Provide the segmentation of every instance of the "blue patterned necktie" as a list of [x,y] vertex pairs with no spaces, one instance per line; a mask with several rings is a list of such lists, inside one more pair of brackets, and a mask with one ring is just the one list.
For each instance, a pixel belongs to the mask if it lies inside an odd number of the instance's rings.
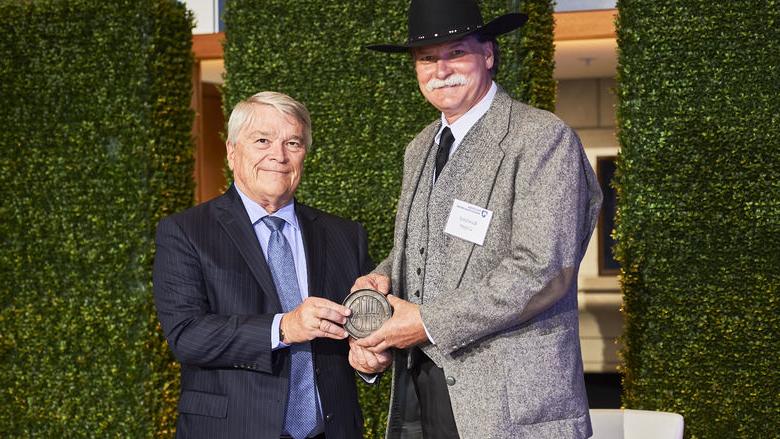
[[[317,425],[318,410],[316,405],[315,384],[313,370],[313,362],[310,343],[290,345],[291,358],[290,380],[287,405],[285,415],[284,427],[286,432],[295,439],[302,439],[307,437]],[[267,216],[262,218],[263,223],[272,231],[267,249],[268,263],[284,312],[290,312],[302,302],[291,247],[282,232],[285,222],[282,218]]]

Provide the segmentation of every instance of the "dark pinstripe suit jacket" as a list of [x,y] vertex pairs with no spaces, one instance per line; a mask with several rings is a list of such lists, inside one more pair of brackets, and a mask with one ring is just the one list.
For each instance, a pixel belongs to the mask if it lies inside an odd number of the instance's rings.
[[[181,365],[181,390],[177,434],[178,438],[238,439],[280,438],[287,396],[290,361],[288,348],[272,351],[270,329],[274,314],[282,311],[270,272],[245,209],[235,188],[231,187],[225,194],[211,201],[163,219],[158,225],[153,275],[154,293],[158,316],[171,349]],[[368,272],[372,266],[367,251],[366,233],[363,226],[297,203],[296,212],[302,232],[311,294],[341,302],[357,277]],[[347,362],[348,348],[346,341],[317,339],[313,343],[316,376],[328,438],[358,438],[362,436],[362,416],[358,405],[354,371]]]

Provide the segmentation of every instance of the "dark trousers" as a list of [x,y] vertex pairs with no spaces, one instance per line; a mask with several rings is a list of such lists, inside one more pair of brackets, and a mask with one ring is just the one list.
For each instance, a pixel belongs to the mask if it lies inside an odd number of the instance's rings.
[[424,439],[455,439],[459,438],[443,370],[435,365],[433,361],[417,348],[413,348],[412,353],[415,357],[412,367],[409,371],[411,375],[420,406],[423,435]]

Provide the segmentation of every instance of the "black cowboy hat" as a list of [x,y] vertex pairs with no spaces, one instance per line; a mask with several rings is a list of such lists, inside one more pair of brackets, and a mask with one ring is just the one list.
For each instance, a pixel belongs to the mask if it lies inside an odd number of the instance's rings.
[[369,49],[382,52],[395,53],[405,52],[412,48],[455,40],[476,32],[489,36],[497,36],[519,28],[527,21],[528,17],[521,13],[512,13],[500,16],[483,25],[483,17],[475,0],[411,0],[408,13],[408,41],[402,45],[385,44],[365,46]]

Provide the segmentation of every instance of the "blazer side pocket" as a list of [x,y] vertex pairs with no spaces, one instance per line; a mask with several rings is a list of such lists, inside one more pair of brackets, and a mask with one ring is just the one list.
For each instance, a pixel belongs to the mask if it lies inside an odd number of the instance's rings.
[[575,418],[583,415],[583,408],[587,406],[585,400],[584,389],[580,386],[582,382],[582,370],[579,364],[576,334],[572,329],[559,332],[533,337],[521,341],[514,363],[508,365],[507,396],[508,394],[510,415],[514,423],[524,425]]
[[228,399],[226,395],[222,395],[190,390],[183,390],[180,397],[179,408],[180,413],[186,413],[213,417],[218,418],[225,418],[227,414]]

